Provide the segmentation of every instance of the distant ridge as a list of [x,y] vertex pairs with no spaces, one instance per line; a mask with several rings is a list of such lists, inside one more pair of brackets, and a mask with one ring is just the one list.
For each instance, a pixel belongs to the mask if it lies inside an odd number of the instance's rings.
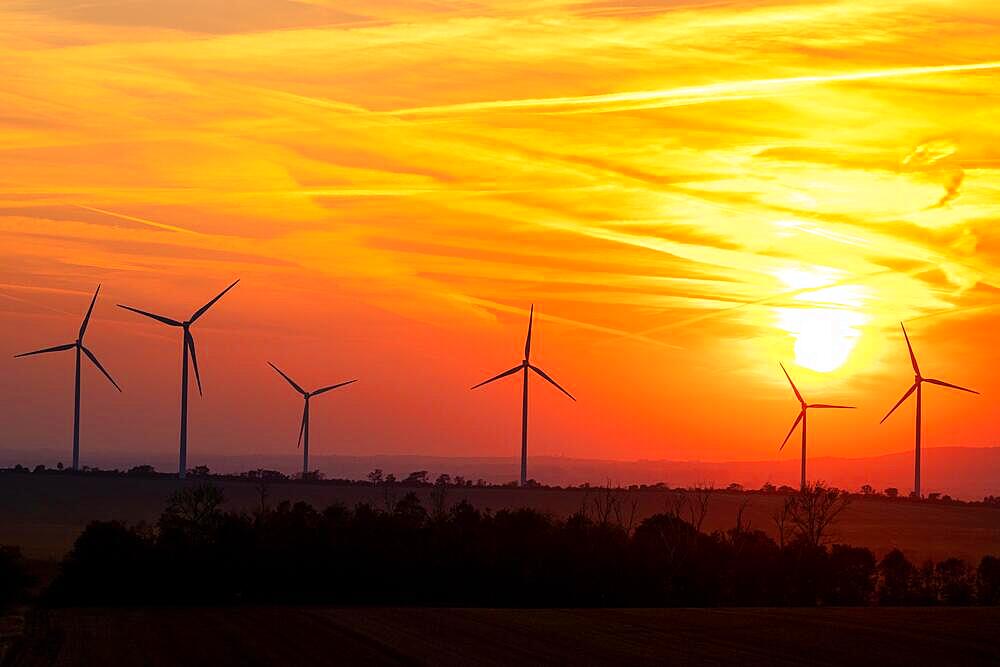
[[[660,460],[623,461],[536,456],[532,460],[531,477],[543,483],[552,485],[605,484],[652,484],[663,482],[670,486],[688,486],[703,484],[724,487],[731,483],[738,483],[752,489],[767,484],[796,486],[799,461],[792,457],[784,460],[715,462]],[[400,478],[413,471],[427,470],[432,478],[442,473],[495,483],[517,481],[519,463],[516,457],[453,457],[410,455],[381,455],[359,456],[315,455],[312,464],[329,477],[363,479],[369,471],[379,468]],[[924,457],[924,492],[949,494],[956,498],[979,500],[988,495],[1000,495],[1000,447],[937,447],[925,449]],[[912,482],[913,452],[900,452],[872,457],[817,457],[810,460],[810,479],[821,480],[845,489],[856,490],[868,483],[878,490],[896,486],[902,494],[908,493]],[[191,465],[206,465],[216,472],[238,472],[259,468],[268,468],[290,473],[302,467],[297,452],[286,455],[199,456]],[[176,453],[151,454],[138,461],[132,453],[92,452],[83,464],[105,468],[128,468],[140,463],[152,465],[168,473],[176,467]],[[22,450],[0,449],[0,466],[68,463],[66,450]]]

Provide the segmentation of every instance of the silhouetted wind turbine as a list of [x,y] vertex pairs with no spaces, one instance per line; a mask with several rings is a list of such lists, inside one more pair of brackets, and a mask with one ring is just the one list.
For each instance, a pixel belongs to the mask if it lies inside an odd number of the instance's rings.
[[16,355],[14,357],[22,357],[69,350],[75,348],[76,352],[73,446],[72,459],[72,469],[75,471],[79,469],[79,447],[81,392],[81,353],[86,355],[90,361],[94,364],[115,387],[121,393],[120,387],[101,364],[93,353],[84,345],[83,340],[101,287],[99,284],[79,330],[77,341],[65,344]]
[[529,370],[533,371],[558,389],[574,401],[577,400],[573,396],[542,370],[530,363],[530,352],[533,316],[533,304],[529,316],[529,325],[525,344],[524,359],[520,364],[491,378],[472,387],[473,390],[502,378],[523,371],[522,431],[521,465],[520,476],[520,486],[526,486],[527,480],[527,439],[528,417],[528,384]]
[[299,392],[303,396],[304,402],[304,407],[298,442],[298,446],[303,446],[303,476],[307,475],[309,471],[308,463],[309,449],[309,432],[310,398],[353,383],[358,380],[355,379],[324,387],[311,392],[306,391],[273,363],[266,362],[290,384],[292,388]]
[[808,404],[802,396],[787,372],[783,365],[779,363],[779,365],[786,376],[797,399],[800,403],[801,408],[797,417],[778,451],[781,451],[801,421],[802,426],[801,433],[801,473],[800,488],[805,490],[807,482],[806,480],[807,416],[807,410],[810,408],[829,409],[854,409],[854,406],[850,406],[827,404]]
[[193,336],[190,332],[190,326],[196,322],[201,316],[240,281],[238,279],[198,310],[187,321],[180,321],[128,306],[117,304],[122,308],[155,320],[170,326],[183,328],[181,399],[179,471],[179,477],[183,480],[186,476],[188,388],[189,380],[188,362],[189,354],[194,370],[200,396],[202,389]]
[[979,394],[979,392],[933,378],[925,378],[921,375],[918,364],[904,325],[901,323],[914,374],[914,383],[888,413],[883,418],[880,423],[884,423],[889,416],[916,390],[915,444],[915,467],[913,492],[916,497],[921,497],[921,423],[922,401],[922,386],[924,382],[975,394]]

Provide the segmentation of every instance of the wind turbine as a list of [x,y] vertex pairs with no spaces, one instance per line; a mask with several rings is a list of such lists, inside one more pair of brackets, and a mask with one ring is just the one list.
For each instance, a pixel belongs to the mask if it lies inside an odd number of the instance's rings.
[[121,388],[100,363],[94,354],[85,346],[83,340],[101,287],[99,284],[79,330],[78,337],[74,342],[16,355],[16,358],[75,349],[76,353],[73,445],[72,460],[72,470],[77,471],[79,467],[80,405],[81,407],[81,353],[86,355],[91,362],[97,367],[120,393]]
[[303,446],[303,476],[307,475],[309,471],[308,463],[309,449],[309,430],[310,398],[353,383],[358,380],[355,379],[328,386],[309,392],[306,391],[273,363],[269,362],[267,363],[290,384],[292,388],[299,392],[303,396],[304,402],[304,407],[298,442],[298,446]]
[[901,323],[914,374],[914,383],[888,413],[883,418],[880,423],[884,423],[888,418],[912,393],[916,392],[915,441],[915,466],[913,494],[917,497],[921,497],[921,424],[922,402],[922,386],[924,382],[979,395],[979,392],[936,379],[926,378],[922,376],[911,344],[904,325]]
[[577,400],[573,396],[542,370],[530,363],[530,353],[533,317],[533,304],[529,316],[529,325],[525,345],[523,361],[516,366],[472,387],[474,389],[519,372],[523,372],[522,428],[522,437],[520,479],[520,487],[526,486],[527,480],[527,440],[528,418],[528,386],[529,370],[533,371],[558,389],[572,400]]
[[180,480],[186,478],[187,424],[189,369],[189,355],[193,366],[199,394],[203,395],[193,336],[190,332],[190,327],[212,306],[237,284],[238,279],[211,300],[196,311],[188,320],[180,321],[125,305],[117,304],[122,308],[155,320],[167,325],[183,329],[180,433],[179,474]]
[[801,421],[802,426],[801,433],[801,475],[800,488],[804,490],[807,484],[806,477],[807,420],[807,411],[809,408],[830,409],[854,409],[854,406],[850,406],[827,404],[808,404],[802,396],[787,372],[783,365],[779,363],[779,365],[786,376],[797,399],[800,403],[801,408],[799,413],[787,435],[779,449],[781,451]]

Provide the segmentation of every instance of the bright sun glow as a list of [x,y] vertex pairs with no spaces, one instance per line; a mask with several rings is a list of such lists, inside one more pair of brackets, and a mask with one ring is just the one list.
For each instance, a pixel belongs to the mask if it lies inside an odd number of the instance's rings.
[[805,307],[775,307],[778,327],[790,334],[794,340],[795,361],[798,365],[819,372],[829,372],[839,369],[847,362],[861,335],[860,328],[870,319],[859,310],[864,300],[864,288],[856,285],[836,285],[836,273],[818,266],[815,270],[787,270],[776,272],[777,276],[789,287],[796,290],[810,290],[793,295],[793,299],[810,305]]

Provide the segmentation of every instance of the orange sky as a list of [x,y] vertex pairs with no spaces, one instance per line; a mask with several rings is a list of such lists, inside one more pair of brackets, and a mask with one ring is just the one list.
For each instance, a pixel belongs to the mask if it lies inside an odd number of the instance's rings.
[[192,399],[190,465],[203,453],[294,452],[301,400],[264,364],[271,359],[308,387],[359,377],[357,384],[314,401],[312,453],[409,453],[516,456],[519,445],[519,385],[513,380],[470,393],[467,387],[520,361],[528,305],[539,309],[533,359],[580,399],[574,404],[540,382],[532,390],[531,453],[604,458],[771,459],[798,409],[777,364],[784,361],[808,400],[858,404],[858,411],[810,416],[811,453],[862,457],[912,447],[912,405],[879,427],[877,423],[912,381],[898,322],[905,319],[926,374],[982,390],[981,398],[933,387],[925,391],[925,444],[996,444],[1000,183],[1000,10],[994,1],[689,2],[514,0],[505,3],[369,2],[347,11],[331,0],[227,2],[223,0],[15,0],[0,7],[0,396],[0,448],[70,447],[73,354],[13,360],[11,354],[72,340],[94,285],[105,283],[89,336],[91,347],[126,389],[120,396],[89,368],[84,377],[83,463],[90,451],[175,452],[180,352],[178,333],[112,307],[121,302],[182,319],[238,276],[243,282],[195,327],[206,397]]

